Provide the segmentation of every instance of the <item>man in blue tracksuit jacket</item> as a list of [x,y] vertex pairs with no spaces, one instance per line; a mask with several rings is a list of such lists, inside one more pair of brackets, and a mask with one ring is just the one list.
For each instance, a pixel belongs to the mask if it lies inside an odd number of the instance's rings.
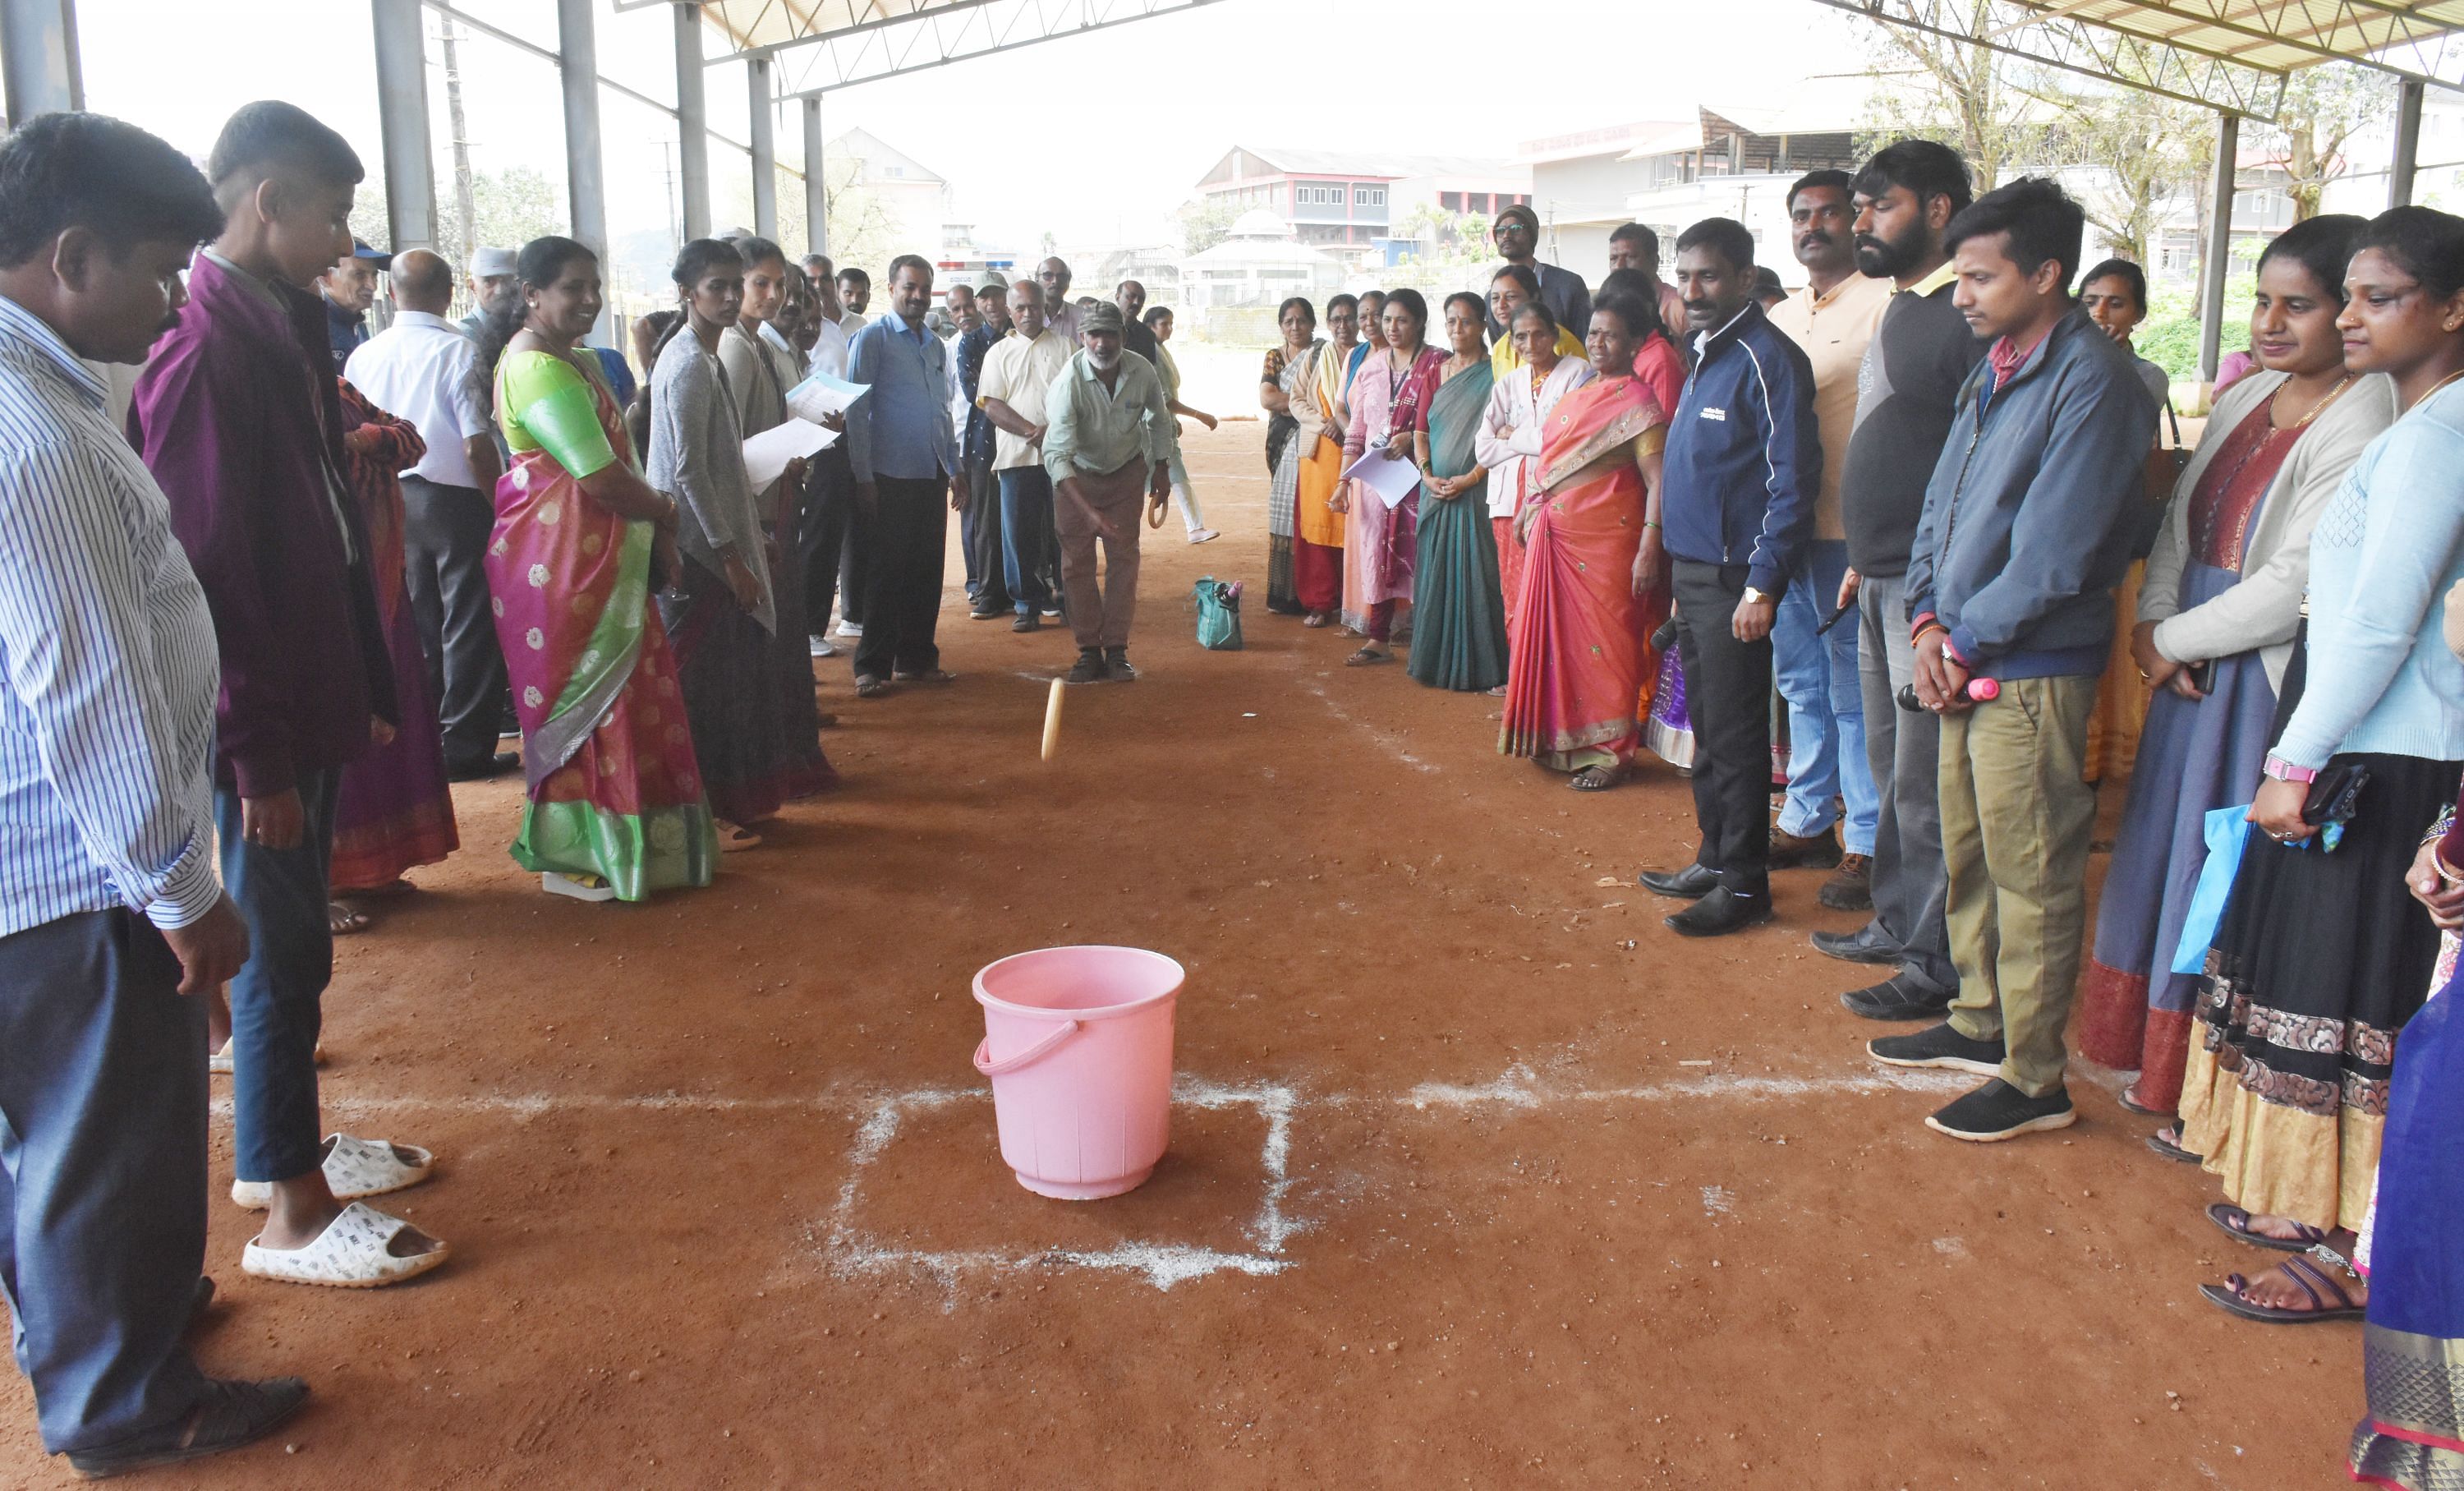
[[1742,223],[1716,217],[1696,224],[1678,236],[1676,277],[1693,336],[1695,366],[1672,418],[1663,455],[1662,540],[1672,562],[1680,656],[1697,746],[1692,779],[1701,841],[1696,862],[1677,872],[1647,872],[1639,879],[1646,889],[1695,903],[1665,921],[1687,936],[1716,936],[1770,920],[1771,633],[1773,616],[1812,529],[1821,464],[1810,363],[1796,341],[1771,327],[1754,295],[1753,239]]
[[[2101,332],[2068,295],[2083,238],[2083,212],[2053,181],[2028,177],[1989,193],[1953,217],[1945,234],[1955,272],[1954,302],[1990,349],[1959,391],[1952,427],[1926,492],[1905,580],[1918,701],[1941,717],[1939,776],[1950,949],[1961,986],[1944,1025],[1870,1043],[1871,1054],[1889,1064],[1969,1071],[1992,1079],[1929,1117],[1929,1128],[1979,1143],[2068,1125],[2076,1117],[2064,1088],[2064,1032],[2079,968],[2095,790],[2082,781],[2086,729],[2114,629],[2112,592],[2126,571],[2158,412],[2130,357]],[[1970,679],[1992,679],[1999,695],[1974,702]]]

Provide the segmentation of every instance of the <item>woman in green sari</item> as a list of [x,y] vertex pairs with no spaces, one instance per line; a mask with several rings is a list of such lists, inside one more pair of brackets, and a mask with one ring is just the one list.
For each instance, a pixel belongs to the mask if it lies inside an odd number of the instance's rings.
[[1494,380],[1484,333],[1485,305],[1477,296],[1459,291],[1444,301],[1444,325],[1453,355],[1441,367],[1437,393],[1425,403],[1414,431],[1415,454],[1423,475],[1415,583],[1416,632],[1407,666],[1412,677],[1427,685],[1464,692],[1500,690],[1507,678],[1507,653],[1494,531],[1489,521],[1485,494],[1486,474],[1474,456],[1474,444]]
[[583,340],[599,313],[603,299],[597,256],[575,240],[548,236],[527,244],[518,257],[519,297],[485,328],[478,366],[514,460],[495,489],[496,521],[487,561],[496,624],[523,735],[527,800],[512,854],[549,892],[586,901],[641,901],[656,889],[709,884],[717,849],[674,664],[651,600],[654,551],[674,576],[677,502],[642,479],[618,405]]

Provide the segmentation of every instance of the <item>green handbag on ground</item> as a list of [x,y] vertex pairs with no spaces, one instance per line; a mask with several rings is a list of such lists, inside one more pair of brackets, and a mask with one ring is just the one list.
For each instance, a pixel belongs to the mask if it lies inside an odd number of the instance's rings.
[[1209,575],[1196,582],[1194,592],[1198,612],[1197,635],[1199,646],[1207,650],[1235,651],[1243,649],[1240,611],[1243,582],[1219,582]]

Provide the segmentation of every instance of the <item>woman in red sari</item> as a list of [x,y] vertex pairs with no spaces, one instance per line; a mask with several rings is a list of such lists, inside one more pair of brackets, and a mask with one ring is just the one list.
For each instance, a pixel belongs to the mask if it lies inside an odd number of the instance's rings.
[[1601,377],[1563,395],[1547,423],[1540,460],[1541,495],[1517,516],[1517,536],[1526,551],[1499,749],[1572,774],[1569,785],[1579,790],[1603,790],[1622,782],[1639,737],[1636,709],[1646,654],[1647,608],[1663,564],[1659,533],[1661,457],[1667,415],[1632,371],[1643,313],[1630,297],[1611,295],[1595,300],[1585,349]]
[[603,297],[597,257],[573,239],[545,236],[523,247],[518,261],[519,296],[502,321],[491,318],[482,340],[479,367],[493,369],[493,410],[514,456],[496,490],[497,520],[487,558],[496,621],[523,735],[527,803],[512,854],[549,892],[587,901],[640,901],[656,889],[709,884],[717,850],[675,667],[651,599],[654,551],[667,576],[676,575],[677,502],[642,480],[616,400],[583,340],[599,313]]
[[340,381],[347,483],[363,517],[379,612],[394,666],[400,719],[394,737],[346,768],[340,782],[330,878],[332,929],[339,934],[363,930],[369,922],[355,898],[400,894],[412,888],[402,875],[412,868],[440,862],[458,848],[458,834],[421,642],[407,599],[405,504],[398,475],[424,458],[425,444],[411,424],[377,408],[345,379]]

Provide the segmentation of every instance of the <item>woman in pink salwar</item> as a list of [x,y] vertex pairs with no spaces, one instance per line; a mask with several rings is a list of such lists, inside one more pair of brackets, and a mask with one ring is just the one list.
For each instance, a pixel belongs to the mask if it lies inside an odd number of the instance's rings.
[[654,552],[668,574],[675,574],[676,502],[642,481],[617,402],[582,340],[600,312],[602,291],[596,256],[573,240],[548,236],[526,245],[518,258],[519,297],[503,322],[490,322],[479,367],[493,367],[494,408],[514,457],[496,491],[497,518],[487,562],[497,625],[522,730],[528,800],[512,854],[552,892],[588,901],[640,901],[657,889],[709,884],[717,852],[675,667],[651,600]]
[[1526,549],[1499,750],[1572,774],[1570,785],[1579,790],[1603,790],[1621,782],[1640,737],[1636,709],[1647,650],[1648,610],[1661,567],[1659,523],[1661,455],[1667,416],[1632,371],[1639,319],[1627,298],[1604,296],[1594,306],[1586,354],[1602,376],[1564,394],[1548,419],[1539,460],[1540,498],[1525,506],[1516,523]]
[[[1352,382],[1344,446],[1346,470],[1373,447],[1389,458],[1408,460],[1412,457],[1411,433],[1437,390],[1445,355],[1426,344],[1427,308],[1419,292],[1406,288],[1390,293],[1382,310],[1385,345],[1370,352]],[[1397,602],[1410,602],[1418,545],[1419,485],[1390,508],[1365,482],[1348,482],[1335,501],[1349,505],[1348,566],[1357,568],[1364,645],[1346,659],[1349,666],[1389,663]]]

